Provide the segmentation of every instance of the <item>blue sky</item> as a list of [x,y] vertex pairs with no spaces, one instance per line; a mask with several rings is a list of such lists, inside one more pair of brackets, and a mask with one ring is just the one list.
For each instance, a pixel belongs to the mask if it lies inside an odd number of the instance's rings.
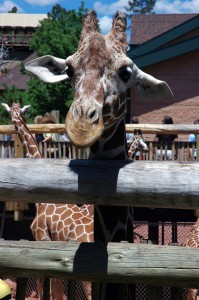
[[[67,9],[76,9],[80,6],[81,0],[0,0],[0,13],[8,12],[14,6],[18,7],[18,12],[25,13],[46,13],[50,12],[52,8],[55,4],[59,4]],[[92,0],[85,0],[85,7],[91,9],[95,9],[98,15],[102,32],[104,33],[108,32],[111,26],[112,21],[112,17],[117,10],[124,10],[124,6],[126,6],[129,0],[102,0],[98,1]],[[157,0],[155,7],[155,13],[199,13],[199,0]]]

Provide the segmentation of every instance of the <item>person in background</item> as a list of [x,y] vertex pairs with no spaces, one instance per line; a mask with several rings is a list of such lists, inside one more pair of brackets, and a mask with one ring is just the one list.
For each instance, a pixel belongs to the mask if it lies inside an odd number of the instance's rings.
[[[161,154],[163,160],[166,158],[166,160],[172,160],[172,145],[173,141],[178,139],[178,136],[174,134],[157,134],[156,137],[156,141],[160,142],[159,143],[157,153],[157,159],[160,160],[161,160]],[[163,124],[174,124],[173,121],[173,119],[169,116],[165,116],[163,120],[162,121]],[[177,149],[175,154],[174,156],[176,160],[177,157]],[[164,146],[163,147],[162,151],[160,150],[160,146]],[[166,152],[165,147],[167,147],[167,151]],[[165,156],[166,154],[166,157]]]
[[[133,140],[134,134],[132,133],[127,133],[126,135],[127,143],[128,149]],[[139,124],[139,118],[137,117],[132,117],[131,122],[131,124]]]
[[[44,138],[44,137],[42,133],[40,134],[35,134],[35,138],[38,144],[41,142],[43,142]],[[36,116],[34,121],[36,125],[37,124],[42,124],[42,122],[43,116],[39,115],[37,116]]]
[[[131,145],[133,141],[134,133],[128,133],[126,134],[127,144],[128,149],[129,151],[130,145]],[[131,122],[131,124],[139,124],[139,118],[137,117],[132,117]],[[140,158],[140,153],[141,152],[137,151],[135,157],[136,160],[139,160]]]
[[61,134],[63,135],[59,135],[59,138],[61,142],[70,142],[70,141],[67,135],[65,134]]
[[[55,142],[59,142],[59,134],[57,133],[44,133],[43,135],[44,137],[44,141],[43,139],[42,143],[47,143],[47,144],[48,146],[47,153],[47,157],[54,158],[56,158],[58,155],[58,148],[53,146],[51,147],[50,143],[49,145],[48,143]],[[51,113],[47,113],[43,116],[42,121],[42,123],[45,124],[56,124],[57,122],[57,120],[55,116]]]
[[[189,149],[190,161],[192,161],[194,157],[194,160],[196,160],[197,156],[197,150],[195,147],[193,152],[193,148],[191,146]],[[196,143],[197,139],[196,134],[190,134],[188,140],[189,142]],[[199,124],[199,119],[195,120],[194,122],[195,126],[197,124]]]
[[[51,113],[47,113],[43,116],[42,121],[42,123],[45,124],[56,124],[57,122],[57,120],[55,116]],[[43,134],[44,138],[43,143],[45,142],[49,142],[53,141],[54,142],[58,142],[59,140],[59,134],[57,133],[45,133]]]

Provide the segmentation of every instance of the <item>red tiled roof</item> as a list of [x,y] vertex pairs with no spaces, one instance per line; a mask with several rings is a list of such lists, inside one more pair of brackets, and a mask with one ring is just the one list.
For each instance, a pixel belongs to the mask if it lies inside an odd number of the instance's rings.
[[152,14],[148,15],[132,15],[131,20],[131,33],[130,44],[141,44],[157,36],[162,34],[175,27],[199,15],[197,14]]

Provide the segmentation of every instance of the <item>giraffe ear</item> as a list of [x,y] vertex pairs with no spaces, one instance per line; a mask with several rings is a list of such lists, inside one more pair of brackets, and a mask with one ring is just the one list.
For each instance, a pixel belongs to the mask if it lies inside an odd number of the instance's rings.
[[30,72],[37,76],[38,78],[47,83],[54,83],[59,82],[65,80],[69,78],[67,74],[64,74],[64,73],[66,69],[66,60],[55,57],[53,56],[47,55],[38,58],[29,62],[25,64],[25,69]]
[[25,105],[22,109],[21,107],[21,112],[24,113],[28,111],[30,109],[31,105]]
[[127,88],[133,87],[134,85],[136,89],[141,98],[145,99],[146,100],[167,100],[172,98],[173,94],[170,88],[166,82],[164,81],[159,80],[152,76],[142,71],[134,64],[133,63],[132,70],[132,75],[130,79],[127,84]]
[[4,103],[1,103],[2,107],[8,112],[10,112],[10,108],[8,104]]

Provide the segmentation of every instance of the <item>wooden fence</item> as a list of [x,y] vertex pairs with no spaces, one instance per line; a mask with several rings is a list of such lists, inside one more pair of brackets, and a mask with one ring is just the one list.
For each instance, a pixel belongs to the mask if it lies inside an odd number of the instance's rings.
[[[142,131],[146,139],[149,150],[149,152],[142,155],[142,160],[166,160],[166,152],[163,156],[163,151],[167,152],[168,146],[167,144],[162,145],[155,141],[147,141],[147,134],[187,134],[193,133],[197,134],[197,140],[199,137],[198,133],[199,131],[199,125],[171,125],[139,124],[127,124],[126,127],[127,132],[132,132],[136,128],[140,128]],[[50,143],[40,143],[39,147],[45,158],[59,158],[80,159],[84,159],[88,158],[89,154],[89,149],[78,149],[73,146],[70,142],[52,142]],[[196,143],[191,143],[187,141],[177,141],[172,143],[172,160],[185,161],[190,161],[189,149],[192,148],[192,150],[197,149],[199,154],[199,141],[195,144]],[[18,140],[15,144],[12,140],[12,142],[4,141],[0,141],[0,157],[4,158],[7,157],[17,157],[16,153],[21,146]],[[65,126],[62,124],[53,124],[32,125],[28,125],[30,130],[34,133],[49,132],[56,132],[62,134],[65,132]],[[15,133],[14,128],[12,125],[0,126],[0,134],[11,134]],[[157,157],[157,151],[158,147],[160,150],[160,157]],[[177,157],[175,157],[175,153],[177,153]],[[196,159],[199,160],[199,155]]]
[[[128,162],[106,161],[72,160],[50,160],[8,159],[0,159],[0,200],[5,201],[30,202],[74,203],[79,204],[92,203],[98,205],[110,205],[148,207],[191,209],[199,208],[199,193],[198,184],[199,164],[191,162],[177,162],[144,161]],[[1,241],[0,246],[0,254],[3,259],[0,260],[0,276],[15,276],[23,279],[19,280],[20,291],[18,288],[17,300],[24,300],[24,278],[43,276],[48,278],[53,276],[69,280],[89,280],[95,283],[93,290],[93,300],[98,299],[98,282],[142,283],[153,286],[173,286],[171,299],[180,300],[179,287],[199,287],[199,250],[180,247],[143,244],[115,243],[102,244],[70,243],[59,242]],[[163,299],[158,288],[151,288],[150,299],[159,300]],[[123,295],[121,300],[127,300]],[[69,300],[74,299],[72,294]],[[194,132],[194,127],[189,132]]]
[[[87,159],[89,155],[89,149],[78,149],[73,146],[70,142],[51,142],[49,143],[39,143],[39,148],[45,159],[46,158],[55,158],[62,159],[60,158],[77,159]],[[168,144],[161,144],[158,142],[147,141],[149,152],[140,154],[140,159],[145,160],[167,160],[167,152]],[[191,147],[193,152],[196,146],[195,143],[184,141],[178,141],[172,143],[172,160],[185,161],[190,161],[190,155],[189,150]],[[0,141],[0,158],[8,158],[17,157],[17,154],[19,142],[9,141]],[[157,156],[157,151],[158,147],[160,150],[160,156]],[[177,157],[174,156],[177,151]],[[195,160],[193,156],[191,160]],[[162,154],[165,153],[165,155]]]
[[[0,198],[5,201],[34,202],[47,202],[88,203],[112,205],[153,207],[184,208],[194,209],[199,207],[199,198],[198,181],[199,163],[136,161],[138,162],[125,163],[113,161],[67,160],[53,160],[45,159],[41,160],[17,159],[2,159],[0,162],[1,166],[0,179]],[[190,249],[173,246],[119,244],[76,244],[55,243],[49,244],[43,243],[35,244],[27,241],[21,242],[1,242],[0,253],[4,259],[0,260],[0,274],[9,276],[24,277],[43,275],[46,277],[53,276],[68,279],[91,280],[95,282],[102,281],[134,283],[144,283],[148,285],[170,285],[174,287],[191,287],[198,286],[199,272],[199,254],[198,249]],[[176,300],[181,298],[172,298]]]

